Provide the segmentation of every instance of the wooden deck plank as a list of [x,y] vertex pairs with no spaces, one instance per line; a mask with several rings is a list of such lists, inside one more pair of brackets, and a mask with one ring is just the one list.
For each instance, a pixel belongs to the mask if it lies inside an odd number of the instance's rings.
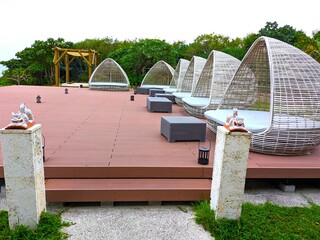
[[[47,160],[44,165],[46,177],[68,177],[68,175],[83,178],[94,175],[98,178],[106,176],[111,177],[121,176],[138,178],[140,173],[143,177],[161,176],[165,177],[169,176],[178,178],[183,177],[201,176],[205,178],[210,178],[212,174],[215,135],[207,129],[207,136],[212,142],[209,164],[208,166],[200,166],[197,162],[197,156],[198,142],[184,142],[168,143],[166,138],[160,134],[160,122],[161,116],[177,115],[182,116],[187,115],[183,108],[173,104],[173,113],[151,113],[146,110],[146,95],[135,95],[135,101],[130,101],[131,92],[115,92],[93,91],[84,88],[70,89],[69,94],[64,94],[64,88],[31,86],[11,86],[9,87],[0,87],[0,123],[2,127],[6,126],[10,120],[12,111],[17,111],[20,103],[25,102],[27,107],[31,108],[35,116],[35,121],[42,124],[42,131],[46,140],[45,153]],[[266,155],[255,153],[249,153],[247,178],[320,178],[320,146],[314,153],[304,156],[287,157]],[[4,178],[3,171],[2,154],[0,154],[0,178]],[[42,104],[36,104],[36,95],[42,96]]]
[[76,202],[113,201],[196,201],[209,199],[210,195],[211,181],[206,179],[54,179],[46,180],[46,196],[47,202]]

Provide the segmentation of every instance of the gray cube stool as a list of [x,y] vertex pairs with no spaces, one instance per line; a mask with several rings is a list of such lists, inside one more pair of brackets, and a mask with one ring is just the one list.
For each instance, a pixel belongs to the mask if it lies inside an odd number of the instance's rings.
[[155,94],[158,93],[164,93],[164,90],[163,89],[159,89],[153,88],[149,90],[149,96],[154,97],[155,97]]
[[206,137],[206,123],[194,117],[190,116],[162,116],[161,121],[161,134],[165,136],[169,142],[182,141],[199,141],[204,142]]
[[157,93],[156,92],[155,97],[164,97],[168,99],[173,103],[175,103],[175,96],[173,94],[165,93]]
[[149,92],[151,88],[149,87],[137,87],[137,94],[149,94]]
[[167,112],[171,113],[172,111],[172,103],[169,99],[161,97],[147,97],[147,105],[148,111],[153,112]]

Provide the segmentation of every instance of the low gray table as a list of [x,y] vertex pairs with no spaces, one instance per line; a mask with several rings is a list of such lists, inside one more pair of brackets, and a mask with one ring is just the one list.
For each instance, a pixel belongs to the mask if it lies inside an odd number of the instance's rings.
[[151,88],[149,87],[137,87],[137,94],[149,94],[149,92]]
[[167,112],[171,113],[172,111],[172,103],[169,99],[162,97],[147,97],[147,105],[148,111],[153,112]]
[[172,103],[175,103],[175,96],[173,94],[165,93],[157,93],[156,92],[155,97],[165,97],[169,99]]
[[153,88],[149,90],[149,96],[154,97],[155,97],[155,94],[160,93],[164,93],[164,90],[162,89],[157,89]]
[[199,141],[204,142],[206,137],[206,123],[194,117],[190,116],[162,116],[161,121],[161,134],[165,136],[169,142],[182,141]]

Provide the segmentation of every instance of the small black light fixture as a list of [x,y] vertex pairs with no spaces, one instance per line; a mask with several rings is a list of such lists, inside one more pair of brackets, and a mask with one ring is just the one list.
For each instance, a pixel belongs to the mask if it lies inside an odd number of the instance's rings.
[[39,94],[36,98],[36,102],[39,103],[41,103],[41,96]]
[[43,157],[43,162],[45,162],[45,138],[42,134],[43,143],[42,141],[42,145]]
[[131,101],[134,101],[134,95],[131,95],[130,98]]
[[211,144],[210,140],[208,140],[209,144],[209,146],[200,146],[203,145],[207,142],[205,142],[202,144],[201,145],[199,141],[198,152],[198,164],[204,165],[208,165],[209,161],[209,157],[210,153]]
[[134,95],[138,94],[137,93],[137,90],[134,90]]
[[68,90],[69,89],[65,88],[65,94],[68,94]]

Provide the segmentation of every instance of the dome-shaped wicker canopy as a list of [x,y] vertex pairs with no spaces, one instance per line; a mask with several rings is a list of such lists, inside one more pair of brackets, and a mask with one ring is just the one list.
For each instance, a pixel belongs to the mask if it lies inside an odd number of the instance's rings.
[[171,92],[171,93],[176,91],[178,83],[182,81],[185,75],[190,62],[190,61],[184,59],[180,59],[176,67],[174,72],[173,77],[171,80],[169,88],[165,89],[166,92]]
[[194,90],[191,97],[184,98],[182,99],[184,103],[183,105],[188,113],[197,117],[203,118],[205,111],[213,109],[217,109],[218,106],[223,97],[227,87],[240,64],[239,60],[225,53],[218,51],[215,50],[211,51]]
[[152,66],[152,67],[147,73],[144,78],[141,84],[141,87],[149,87],[164,88],[169,87],[170,83],[171,80],[173,76],[174,70],[169,64],[162,60],[161,60]]
[[95,90],[100,90],[121,91],[128,91],[130,87],[130,83],[128,78],[126,74],[119,64],[111,58],[107,58],[97,66],[97,67],[91,76],[89,82],[90,89]]
[[251,149],[253,151],[270,154],[283,155],[299,155],[311,152],[314,148],[320,144],[320,64],[308,55],[300,50],[286,43],[272,38],[264,37],[260,37],[253,44],[246,55],[227,89],[226,93],[218,109],[204,112],[211,130],[215,131],[217,125],[223,125],[227,116],[232,114],[232,108],[237,108],[239,117],[244,117],[245,127],[252,132]]
[[196,85],[199,79],[201,73],[206,62],[206,59],[197,56],[193,56],[189,64],[186,72],[184,77],[182,81],[178,83],[177,87],[177,91],[173,93],[175,97],[175,100],[177,104],[182,106],[183,104],[182,98],[185,97],[190,97],[192,92]]

